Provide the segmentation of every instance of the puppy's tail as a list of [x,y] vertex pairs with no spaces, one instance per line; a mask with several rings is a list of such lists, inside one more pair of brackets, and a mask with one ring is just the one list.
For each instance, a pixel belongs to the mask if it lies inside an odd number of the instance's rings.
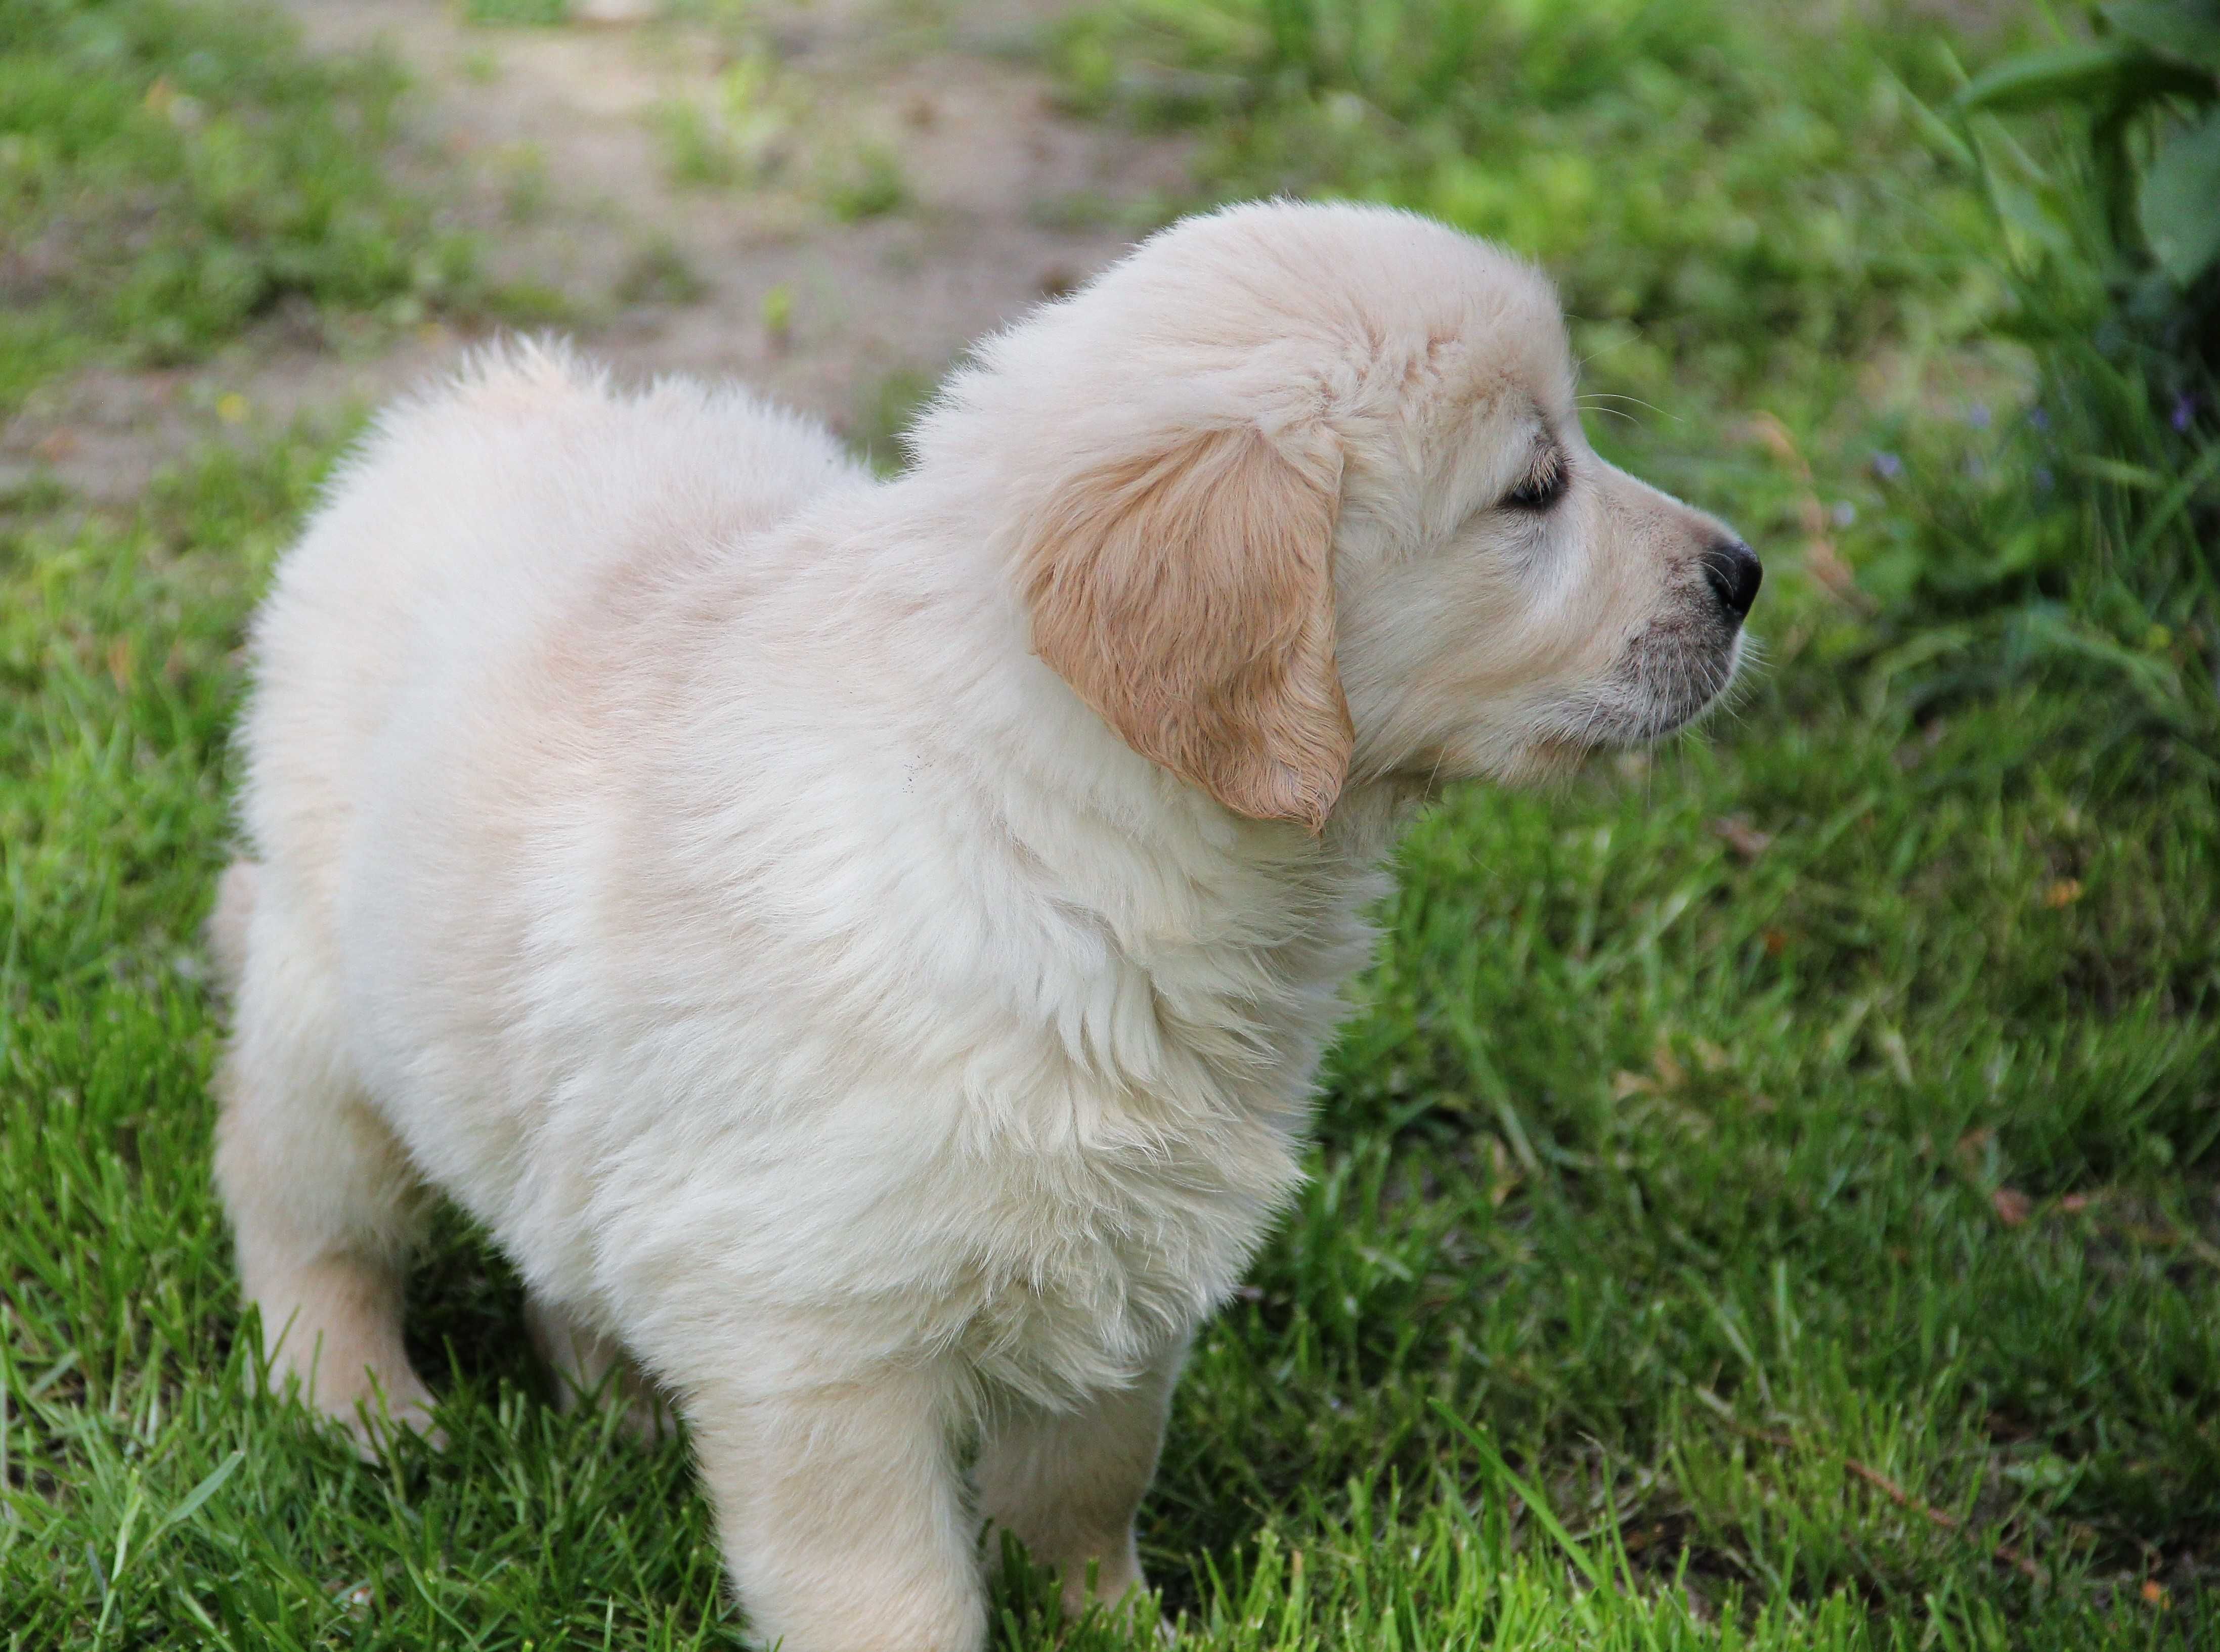
[[216,899],[206,926],[206,936],[220,991],[227,1000],[234,998],[245,969],[248,929],[259,885],[260,869],[252,859],[242,858],[233,862],[220,878]]

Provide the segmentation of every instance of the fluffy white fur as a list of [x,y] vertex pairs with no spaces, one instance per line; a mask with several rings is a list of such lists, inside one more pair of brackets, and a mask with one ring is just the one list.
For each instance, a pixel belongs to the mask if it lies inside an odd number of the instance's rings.
[[[1648,739],[1694,714],[1731,676],[1740,633],[1700,566],[1725,530],[1600,462],[1581,440],[1560,318],[1544,282],[1505,254],[1421,220],[1371,209],[1272,204],[1186,221],[984,346],[924,418],[907,475],[875,483],[824,432],[742,392],[670,381],[627,395],[556,347],[502,350],[387,415],[338,477],[254,624],[240,862],[227,875],[214,927],[236,991],[217,1166],[275,1375],[359,1427],[431,1412],[398,1337],[401,1273],[429,1190],[464,1205],[521,1269],[541,1343],[588,1381],[627,1354],[688,1419],[733,1578],[756,1634],[793,1652],[970,1652],[982,1638],[978,1527],[996,1521],[1063,1571],[1073,1602],[1140,1583],[1131,1531],[1187,1339],[1234,1285],[1297,1172],[1313,1069],[1371,937],[1364,916],[1397,824],[1440,780],[1541,774],[1600,740]],[[1531,502],[1554,463],[1563,496]]]

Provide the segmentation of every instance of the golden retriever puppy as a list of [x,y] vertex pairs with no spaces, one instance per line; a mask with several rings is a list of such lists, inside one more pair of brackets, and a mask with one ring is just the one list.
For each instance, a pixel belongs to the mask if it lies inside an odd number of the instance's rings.
[[874,482],[821,430],[737,391],[670,382],[626,395],[553,347],[493,352],[448,386],[391,410],[339,474],[253,624],[254,686],[243,728],[245,857],[225,876],[215,926],[237,974],[216,1165],[273,1372],[336,1418],[424,1424],[434,1403],[402,1350],[402,1274],[427,1194],[453,1198],[490,1231],[527,1281],[538,1334],[584,1381],[628,1359],[685,1418],[751,1632],[792,1652],[967,1652],[982,1643],[981,1526],[1014,1532],[1079,1604],[1141,1586],[1132,1530],[1188,1340],[1231,1290],[1299,1173],[1313,1069],[1373,938],[1366,920],[1398,824],[1443,781],[1543,776],[1600,743],[1650,740],[1697,714],[1732,678],[1760,567],[1732,533],[1599,459],[1583,439],[1561,318],[1544,279],[1506,254],[1421,218],[1366,207],[1269,203],[1187,221],[984,346],[923,417],[907,474]]

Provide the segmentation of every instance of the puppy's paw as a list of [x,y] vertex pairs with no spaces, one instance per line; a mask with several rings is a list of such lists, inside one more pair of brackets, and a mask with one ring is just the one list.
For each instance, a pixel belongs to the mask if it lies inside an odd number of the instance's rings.
[[445,1451],[449,1437],[436,1422],[436,1400],[412,1373],[400,1392],[390,1396],[378,1388],[357,1400],[351,1415],[342,1418],[359,1456],[371,1463],[383,1462],[390,1449],[407,1435],[419,1438],[433,1451]]

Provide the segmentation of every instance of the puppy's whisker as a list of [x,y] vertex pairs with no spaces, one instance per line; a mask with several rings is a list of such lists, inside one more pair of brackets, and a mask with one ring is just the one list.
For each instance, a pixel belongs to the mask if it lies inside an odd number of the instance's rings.
[[1641,408],[1677,424],[1687,422],[1682,416],[1674,415],[1642,398],[1619,393],[1590,392],[1578,397],[1578,405],[1602,412],[1601,403],[1606,401],[1622,402]]

